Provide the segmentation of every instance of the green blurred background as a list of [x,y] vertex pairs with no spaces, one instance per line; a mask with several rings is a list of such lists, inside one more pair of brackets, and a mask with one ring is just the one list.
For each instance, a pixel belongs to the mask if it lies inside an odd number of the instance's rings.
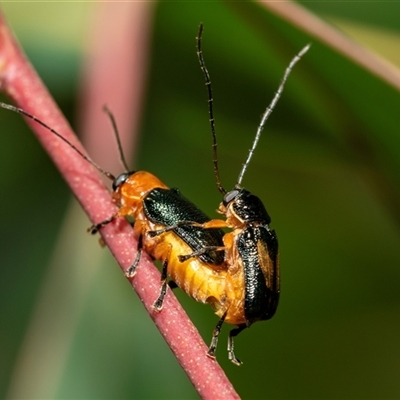
[[[214,184],[205,88],[195,52],[195,38],[199,21],[205,24],[203,49],[213,84],[222,181],[227,188],[233,186],[262,114],[277,87],[287,63],[299,49],[312,40],[312,49],[294,69],[282,98],[271,117],[242,184],[264,200],[281,243],[282,293],[277,315],[270,321],[256,324],[236,338],[236,353],[245,363],[239,368],[228,362],[225,347],[229,325],[223,328],[217,358],[242,398],[360,398],[400,399],[400,200],[400,120],[398,91],[282,20],[249,3],[162,2],[156,9],[150,68],[140,143],[135,167],[149,170],[196,202],[204,211],[213,216],[221,198]],[[187,399],[199,398],[111,257],[84,230],[90,224],[84,214],[71,211],[69,190],[20,117],[4,111],[0,112],[1,251],[0,256],[0,398],[7,396],[10,384],[32,387],[31,397],[72,398],[144,398]],[[36,69],[73,125],[82,52],[82,38],[87,32],[89,18],[97,5],[92,3],[2,3],[2,9]],[[305,6],[376,52],[400,65],[400,3],[386,3],[306,2]],[[208,344],[217,318],[209,308],[196,303],[177,290],[178,297]],[[33,378],[16,382],[15,371],[21,353],[35,355],[29,360]],[[40,348],[30,349],[25,340],[32,324],[44,328],[35,342]],[[37,315],[48,304],[51,311]],[[52,288],[43,298],[43,289]]]

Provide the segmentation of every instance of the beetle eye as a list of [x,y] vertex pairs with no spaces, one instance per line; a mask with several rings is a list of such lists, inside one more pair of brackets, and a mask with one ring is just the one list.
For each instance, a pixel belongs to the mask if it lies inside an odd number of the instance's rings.
[[114,180],[112,185],[113,191],[116,191],[122,184],[126,182],[126,181],[132,174],[132,172],[126,172],[121,174]]
[[240,191],[235,189],[229,192],[224,196],[223,201],[224,206],[226,206],[232,201],[236,198]]

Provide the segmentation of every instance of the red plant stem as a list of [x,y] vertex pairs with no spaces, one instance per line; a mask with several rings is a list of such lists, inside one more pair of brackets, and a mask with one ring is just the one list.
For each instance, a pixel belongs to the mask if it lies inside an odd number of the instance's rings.
[[[154,312],[152,305],[159,293],[160,285],[160,274],[148,256],[143,256],[136,275],[131,281],[132,285],[158,328],[192,382],[201,397],[205,399],[235,399],[239,398],[217,362],[206,357],[207,347],[175,297],[170,290],[166,297],[163,310],[159,313]],[[48,124],[84,152],[82,147],[55,103],[17,44],[6,24],[2,15],[0,15],[0,88],[11,97],[15,104]],[[26,120],[52,159],[92,222],[98,222],[107,218],[116,211],[116,206],[112,203],[110,194],[102,182],[97,171],[61,140],[31,120]],[[103,239],[124,271],[130,266],[135,256],[136,242],[129,224],[123,219],[114,224],[110,224],[102,230]]]

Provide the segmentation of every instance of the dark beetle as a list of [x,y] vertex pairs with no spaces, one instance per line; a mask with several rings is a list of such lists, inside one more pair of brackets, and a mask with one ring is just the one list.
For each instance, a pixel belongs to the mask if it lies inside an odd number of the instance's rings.
[[[221,185],[218,166],[217,145],[213,112],[213,98],[210,77],[204,62],[201,46],[201,39],[203,27],[200,25],[197,41],[197,52],[201,68],[204,74],[206,85],[208,92],[209,117],[213,141],[214,161],[214,170],[218,190],[224,195],[223,200],[218,209],[218,213],[225,215],[225,220],[212,220],[200,225],[204,228],[222,228],[227,227],[231,229],[223,238],[225,253],[225,264],[227,271],[225,290],[222,303],[213,304],[220,319],[213,333],[212,341],[208,351],[209,357],[215,357],[218,338],[223,322],[238,325],[230,331],[228,342],[228,356],[233,363],[240,365],[241,361],[237,359],[234,353],[233,337],[237,336],[241,331],[255,322],[272,318],[276,311],[280,293],[280,284],[278,242],[275,231],[270,229],[269,225],[271,220],[261,200],[256,196],[241,187],[243,176],[251,159],[267,119],[273,110],[281,94],[287,78],[293,67],[305,53],[308,49],[309,45],[302,49],[292,60],[286,70],[275,96],[263,115],[254,140],[252,147],[240,173],[234,189],[228,192]],[[181,257],[185,261],[191,254]]]

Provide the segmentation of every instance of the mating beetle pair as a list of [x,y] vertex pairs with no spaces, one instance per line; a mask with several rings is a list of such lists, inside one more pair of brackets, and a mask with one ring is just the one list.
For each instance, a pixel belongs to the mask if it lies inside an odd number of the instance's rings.
[[[134,232],[138,239],[137,255],[132,265],[126,272],[127,277],[133,277],[143,250],[162,263],[161,286],[160,294],[154,305],[156,310],[161,311],[167,288],[167,275],[171,287],[178,286],[197,301],[210,304],[220,319],[214,331],[208,355],[214,358],[218,339],[223,321],[238,326],[229,333],[228,346],[229,360],[238,365],[242,363],[235,357],[232,338],[256,321],[270,319],[275,313],[279,298],[280,284],[279,275],[278,242],[274,231],[269,228],[270,218],[260,199],[240,186],[243,176],[252,156],[266,121],[278,101],[287,77],[294,65],[308,49],[308,45],[292,60],[271,103],[262,117],[252,148],[240,173],[236,186],[229,193],[223,188],[219,178],[216,135],[214,126],[212,93],[209,75],[204,63],[201,47],[202,26],[200,26],[197,42],[198,57],[204,74],[208,91],[210,120],[213,139],[215,173],[218,189],[224,195],[218,211],[225,216],[226,220],[210,219],[192,203],[181,195],[177,189],[170,189],[151,173],[143,171],[124,172],[117,177],[104,170],[49,126],[23,110],[1,103],[1,107],[18,112],[36,121],[64,141],[113,182],[113,198],[120,208],[115,215],[91,227],[90,231],[94,233],[117,218],[129,216],[134,218]],[[110,112],[106,110],[115,129],[115,121]],[[230,228],[230,232],[226,233],[220,228]],[[120,157],[124,160],[120,146]],[[129,170],[124,161],[125,169]]]

